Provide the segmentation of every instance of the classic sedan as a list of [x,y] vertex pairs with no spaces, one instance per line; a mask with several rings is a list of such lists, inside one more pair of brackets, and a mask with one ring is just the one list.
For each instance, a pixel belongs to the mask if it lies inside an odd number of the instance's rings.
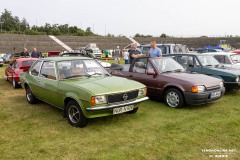
[[222,66],[213,56],[204,54],[184,53],[186,54],[182,53],[181,54],[163,55],[166,56],[170,56],[183,66],[187,71],[199,73],[207,75],[218,78],[222,80],[223,80],[226,90],[239,90],[240,88],[240,71],[238,70],[229,69]]
[[208,76],[200,74],[195,74],[186,72],[183,67],[171,58],[154,58],[144,57],[135,59],[131,65],[123,65],[113,64],[110,70],[112,74],[117,76],[124,77],[135,80],[142,83],[146,85],[148,89],[147,95],[151,97],[155,97],[164,100],[167,106],[174,108],[179,108],[185,105],[183,104],[197,105],[202,104],[214,101],[220,98],[224,94],[225,90],[222,80]]
[[10,81],[12,84],[14,88],[16,88],[20,87],[20,74],[24,72],[27,72],[28,70],[31,66],[37,59],[38,58],[20,58],[15,60],[10,64],[6,67],[5,72],[5,79],[6,81]]
[[224,67],[232,69],[239,69],[240,71],[240,55],[235,53],[227,52],[219,52],[215,53],[216,52],[212,53],[206,53],[206,55],[211,55],[218,60],[218,62],[222,64]]
[[86,126],[89,118],[94,118],[118,114],[126,112],[131,113],[137,112],[139,103],[148,100],[146,96],[146,86],[138,82],[137,82],[123,78],[112,76],[95,60],[87,57],[54,57],[48,58],[40,59],[34,63],[27,73],[21,74],[21,85],[26,91],[26,99],[30,104],[34,104],[39,99],[63,110],[64,115],[68,120],[69,124],[76,127],[82,127]]

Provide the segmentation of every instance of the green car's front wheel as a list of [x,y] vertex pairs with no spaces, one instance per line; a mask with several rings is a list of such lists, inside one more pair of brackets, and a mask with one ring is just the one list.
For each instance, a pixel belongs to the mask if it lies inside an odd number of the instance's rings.
[[84,115],[83,114],[83,113],[79,105],[76,101],[73,100],[71,101],[67,104],[66,113],[69,124],[76,127],[81,127],[81,128],[86,126],[88,122]]
[[28,103],[33,104],[34,104],[38,102],[38,100],[33,94],[29,86],[27,84],[26,89],[26,96]]

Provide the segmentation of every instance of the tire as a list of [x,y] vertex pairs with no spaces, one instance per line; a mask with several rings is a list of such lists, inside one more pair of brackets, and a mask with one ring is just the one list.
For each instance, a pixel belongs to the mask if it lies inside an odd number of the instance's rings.
[[129,114],[133,114],[137,112],[138,111],[138,107],[137,107],[132,110],[126,113]]
[[184,99],[182,94],[179,90],[174,88],[172,88],[168,89],[165,93],[164,100],[165,100],[165,104],[170,107],[173,108],[181,108],[184,104]]
[[19,88],[19,84],[16,82],[14,78],[12,80],[12,84],[14,89]]
[[83,114],[82,110],[78,103],[76,101],[72,100],[67,104],[66,109],[66,117],[67,115],[68,122],[71,126],[78,127],[82,128],[86,126],[88,122],[84,115]]
[[29,104],[35,104],[39,101],[38,100],[33,94],[29,86],[27,84],[26,89],[26,98]]

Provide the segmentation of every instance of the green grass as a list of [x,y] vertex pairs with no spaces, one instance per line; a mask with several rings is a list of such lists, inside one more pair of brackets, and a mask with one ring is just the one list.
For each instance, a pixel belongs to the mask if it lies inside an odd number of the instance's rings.
[[[142,103],[137,113],[132,115],[124,114],[113,116],[94,119],[89,120],[89,125],[85,128],[75,128],[68,125],[67,120],[62,117],[62,111],[42,102],[35,105],[28,104],[25,97],[25,91],[22,89],[13,89],[10,83],[1,78],[0,80],[0,159],[7,159],[11,160],[18,159],[67,159],[71,160],[76,159],[101,159],[105,160],[120,159],[165,159],[169,160],[174,159],[209,159],[209,154],[202,152],[202,149],[236,149],[234,153],[228,155],[230,159],[238,159],[240,156],[239,152],[240,136],[240,93],[229,93],[219,100],[210,104],[199,106],[190,106],[180,109],[172,109],[157,101],[152,100]],[[4,67],[0,69],[0,76],[3,76]]]

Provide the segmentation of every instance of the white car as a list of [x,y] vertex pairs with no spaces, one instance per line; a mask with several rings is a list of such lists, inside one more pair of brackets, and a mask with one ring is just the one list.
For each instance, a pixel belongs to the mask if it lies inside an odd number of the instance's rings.
[[215,60],[216,58],[219,62],[220,63],[224,66],[228,68],[235,69],[240,69],[240,55],[235,53],[227,52],[207,52],[209,53],[204,53],[204,55],[211,55],[215,57]]

